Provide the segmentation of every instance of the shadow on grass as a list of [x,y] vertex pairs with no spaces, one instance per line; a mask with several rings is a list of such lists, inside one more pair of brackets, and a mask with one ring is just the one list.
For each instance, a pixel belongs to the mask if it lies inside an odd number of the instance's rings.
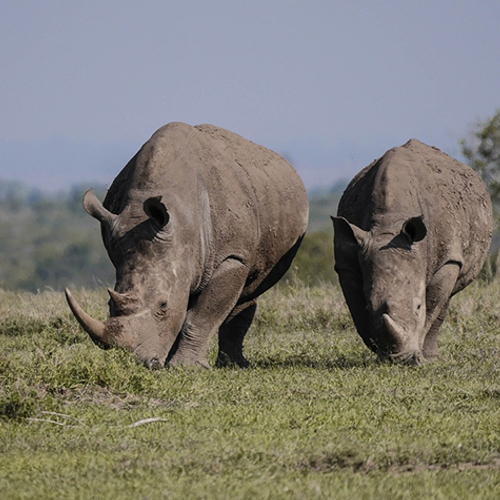
[[340,355],[329,358],[316,359],[306,355],[293,355],[285,357],[270,357],[250,363],[252,367],[265,369],[276,368],[290,368],[294,367],[333,370],[341,369],[342,370],[349,370],[357,368],[364,368],[372,366],[378,366],[381,362],[375,355],[357,355],[353,354],[352,356]]

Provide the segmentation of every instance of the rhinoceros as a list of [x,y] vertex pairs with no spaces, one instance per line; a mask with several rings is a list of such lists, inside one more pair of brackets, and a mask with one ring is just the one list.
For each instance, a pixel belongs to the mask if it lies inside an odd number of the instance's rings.
[[414,364],[438,357],[437,335],[450,303],[451,297],[471,283],[481,270],[489,250],[492,233],[492,206],[486,186],[474,170],[444,153],[417,140],[412,139],[401,147],[393,148],[356,175],[345,190],[339,203],[337,217],[333,217],[335,266],[346,301],[358,332],[367,346],[382,358]]
[[91,189],[82,197],[85,210],[100,222],[104,244],[116,271],[116,285],[109,292],[110,318],[103,322],[94,319],[81,308],[67,288],[66,296],[73,314],[95,343],[104,348],[118,346],[133,351],[146,366],[153,368],[168,366],[208,366],[207,353],[211,339],[218,332],[218,365],[248,366],[242,351],[243,339],[254,317],[257,298],[276,283],[288,269],[304,236],[308,220],[308,201],[303,183],[292,166],[279,155],[236,134],[212,125],[191,126],[181,123],[171,123],[157,130],[118,175],[101,203]]

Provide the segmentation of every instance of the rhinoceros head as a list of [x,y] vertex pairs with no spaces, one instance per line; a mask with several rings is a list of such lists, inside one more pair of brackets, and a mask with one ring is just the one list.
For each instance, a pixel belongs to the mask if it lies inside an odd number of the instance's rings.
[[335,232],[335,267],[339,275],[342,288],[358,331],[367,345],[382,357],[400,361],[419,364],[422,359],[422,350],[425,337],[426,311],[426,260],[423,240],[426,238],[427,230],[422,216],[409,218],[395,225],[393,230],[374,225],[370,231],[365,231],[341,217],[333,217]]
[[168,229],[169,217],[168,211],[159,197],[149,198],[144,201],[142,215],[126,213],[114,214],[107,210],[90,190],[84,196],[83,205],[87,212],[101,222],[104,239],[110,257],[116,269],[116,283],[114,289],[108,289],[110,297],[110,318],[103,322],[94,319],[81,308],[69,290],[65,291],[68,304],[79,323],[97,345],[103,348],[120,347],[133,351],[149,368],[163,367],[185,320],[189,297],[189,287],[186,276],[175,265],[183,260],[163,250],[171,248],[170,241],[172,237]]

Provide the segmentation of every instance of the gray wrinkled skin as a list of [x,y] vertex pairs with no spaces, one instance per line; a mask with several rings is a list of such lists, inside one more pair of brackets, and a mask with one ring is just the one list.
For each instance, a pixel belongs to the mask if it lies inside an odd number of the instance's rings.
[[101,222],[103,240],[116,271],[116,285],[110,292],[110,319],[102,324],[92,324],[67,291],[70,307],[95,342],[104,347],[119,346],[132,350],[149,367],[208,365],[207,352],[211,337],[219,333],[218,365],[232,364],[247,366],[242,350],[243,338],[253,319],[257,297],[276,283],[288,269],[305,232],[308,218],[308,201],[302,182],[293,168],[280,156],[233,133],[210,125],[191,126],[181,123],[171,123],[158,130],[115,179],[102,205],[91,191],[84,196],[84,208]]
[[444,319],[451,297],[464,288],[475,278],[481,269],[489,250],[492,232],[492,207],[486,187],[478,175],[469,167],[434,148],[413,139],[403,146],[392,149],[355,176],[341,198],[338,209],[338,217],[332,217],[334,224],[335,269],[338,273],[342,289],[358,332],[368,347],[384,358],[417,364],[438,356],[437,332]]

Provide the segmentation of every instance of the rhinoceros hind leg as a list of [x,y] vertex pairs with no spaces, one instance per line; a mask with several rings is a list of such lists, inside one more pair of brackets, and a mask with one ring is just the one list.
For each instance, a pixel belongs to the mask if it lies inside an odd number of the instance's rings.
[[243,340],[253,320],[256,309],[256,302],[254,301],[245,305],[245,307],[234,315],[227,321],[223,323],[219,329],[219,350],[216,365],[218,367],[223,367],[235,365],[241,368],[249,367],[249,363],[243,354]]

